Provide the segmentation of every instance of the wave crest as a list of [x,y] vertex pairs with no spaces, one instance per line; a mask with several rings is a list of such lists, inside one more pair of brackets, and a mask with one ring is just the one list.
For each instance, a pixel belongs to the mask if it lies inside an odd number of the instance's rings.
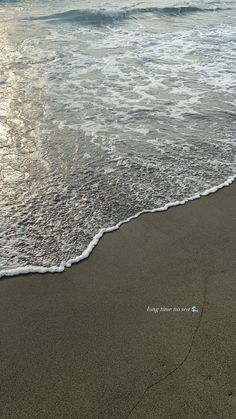
[[197,13],[216,12],[226,10],[219,8],[201,8],[193,6],[184,6],[180,7],[166,7],[162,8],[154,7],[145,8],[121,9],[105,10],[107,9],[93,10],[71,10],[66,12],[54,14],[46,16],[31,17],[30,20],[47,20],[57,22],[65,22],[76,23],[86,25],[102,25],[111,24],[125,20],[139,15],[146,14],[151,14],[165,16],[179,16]]

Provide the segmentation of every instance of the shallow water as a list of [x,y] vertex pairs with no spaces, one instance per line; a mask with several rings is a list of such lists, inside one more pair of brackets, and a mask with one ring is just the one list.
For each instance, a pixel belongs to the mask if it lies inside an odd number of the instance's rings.
[[197,1],[178,3],[167,1],[121,2],[107,1],[6,1],[0,1],[0,191],[1,202],[0,219],[0,275],[23,271],[36,270],[40,267],[62,269],[66,262],[81,255],[101,229],[111,227],[141,211],[162,207],[172,202],[185,200],[225,182],[236,173],[235,109],[236,1]]

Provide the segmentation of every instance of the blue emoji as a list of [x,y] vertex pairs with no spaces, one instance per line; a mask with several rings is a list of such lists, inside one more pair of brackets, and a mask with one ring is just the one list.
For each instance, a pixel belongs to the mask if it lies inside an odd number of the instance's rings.
[[192,312],[194,313],[198,313],[199,312],[199,308],[195,306],[194,305],[191,309]]

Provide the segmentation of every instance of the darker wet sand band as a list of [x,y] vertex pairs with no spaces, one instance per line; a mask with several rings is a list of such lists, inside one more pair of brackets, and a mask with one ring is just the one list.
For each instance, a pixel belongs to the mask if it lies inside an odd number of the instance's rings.
[[[180,419],[231,419],[236,417],[236,311],[235,306],[236,284],[236,183],[211,195],[161,213],[143,215],[110,234],[106,234],[88,259],[60,274],[33,274],[0,280],[0,314],[1,322],[0,345],[1,352],[0,375],[1,384],[0,415],[1,419]],[[198,313],[190,311],[193,306],[198,308]]]

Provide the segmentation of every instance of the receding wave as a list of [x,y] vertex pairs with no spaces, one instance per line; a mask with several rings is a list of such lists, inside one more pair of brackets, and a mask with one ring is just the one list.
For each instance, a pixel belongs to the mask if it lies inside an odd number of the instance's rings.
[[166,7],[162,8],[154,7],[144,8],[122,9],[118,9],[108,10],[104,9],[96,10],[71,10],[66,12],[54,14],[46,16],[31,17],[30,20],[47,20],[56,22],[59,21],[73,23],[77,23],[85,25],[103,25],[110,24],[122,21],[127,19],[134,18],[139,15],[146,14],[150,14],[166,16],[179,16],[191,14],[195,13],[199,13],[216,12],[226,10],[217,7],[213,8],[201,8],[193,6],[183,6],[181,7]]
[[[236,31],[233,12],[213,11],[214,6],[235,9],[231,0],[215,3],[195,1],[189,4],[200,8],[160,8],[165,2],[156,2],[157,8],[145,8],[147,4],[132,5],[133,1],[120,0],[117,10],[105,10],[105,0],[38,2],[31,0],[19,0],[18,7],[0,7],[0,38],[2,42],[0,57],[0,201],[0,277],[30,272],[57,272],[88,256],[104,233],[115,229],[144,212],[160,211],[212,192],[236,180],[235,97],[235,53],[234,42]],[[29,16],[29,9],[32,16],[47,19],[33,22],[22,20]]]

